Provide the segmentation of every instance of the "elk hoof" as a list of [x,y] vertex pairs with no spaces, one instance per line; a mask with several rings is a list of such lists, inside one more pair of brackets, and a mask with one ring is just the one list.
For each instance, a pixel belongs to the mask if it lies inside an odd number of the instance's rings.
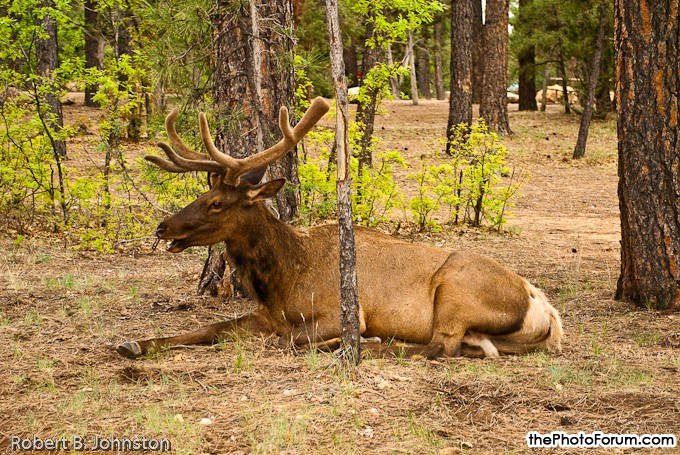
[[376,336],[377,337],[371,337],[367,338],[361,337],[360,339],[360,343],[362,344],[375,343],[380,344],[381,342],[381,338]]
[[140,345],[135,341],[129,341],[121,344],[117,346],[116,351],[122,356],[128,358],[134,358],[139,356],[143,354]]

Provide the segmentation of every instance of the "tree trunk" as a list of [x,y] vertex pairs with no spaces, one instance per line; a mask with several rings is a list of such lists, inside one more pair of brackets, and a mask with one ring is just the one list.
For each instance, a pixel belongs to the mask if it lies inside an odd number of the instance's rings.
[[[451,47],[450,70],[450,83],[449,114],[447,126],[447,139],[453,128],[460,124],[470,125],[472,121],[472,58],[473,3],[477,0],[453,0],[451,8]],[[447,140],[445,152],[450,153],[450,142]]]
[[417,80],[415,61],[415,51],[413,39],[413,33],[409,28],[408,33],[407,51],[409,56],[410,80],[412,105],[418,105],[419,103]]
[[680,52],[678,10],[677,2],[662,1],[649,4],[632,0],[617,0],[615,8],[615,42],[617,58],[617,86],[619,177],[618,191],[621,221],[621,274],[617,283],[616,298],[650,308],[679,310],[680,306],[680,131],[678,127],[678,94],[680,90]]
[[434,80],[436,96],[437,100],[444,100],[445,96],[443,72],[442,51],[442,23],[444,16],[440,15],[434,23]]
[[[213,89],[214,107],[219,124],[216,133],[216,145],[236,158],[242,158],[261,151],[279,141],[282,136],[277,123],[279,106],[286,105],[294,113],[293,24],[292,4],[290,0],[279,2],[268,2],[261,0],[237,3],[229,0],[219,0],[213,20],[214,29],[213,46],[215,58],[215,72],[213,76]],[[297,171],[297,151],[293,150],[269,168],[268,179],[286,178],[288,184],[277,195],[275,201],[280,218],[288,222],[296,215],[299,208],[299,183]],[[223,264],[210,258],[215,254],[224,255],[211,249],[199,288],[212,295],[217,295],[223,275],[219,270]]]
[[357,47],[355,37],[351,37],[350,43],[347,47],[343,49],[343,54],[345,66],[345,71],[349,86],[354,87],[359,85],[358,77],[358,66]]
[[484,61],[485,56],[484,49],[484,26],[482,4],[482,0],[472,0],[472,28],[471,43],[472,65],[471,70],[472,92],[472,103],[477,104],[481,103],[483,89]]
[[544,67],[544,71],[542,84],[541,97],[541,102],[540,111],[544,112],[546,110],[547,100],[547,90],[550,74],[550,63],[546,62]]
[[[519,72],[518,83],[519,87],[518,92],[519,99],[518,106],[519,111],[537,111],[536,92],[536,84],[535,45],[532,44],[520,49],[518,57]],[[518,20],[521,21],[523,18],[523,10],[531,0],[519,0]]]
[[[356,122],[360,124],[361,136],[358,155],[360,174],[364,166],[372,166],[372,138],[374,130],[375,117],[377,108],[377,92],[372,89],[368,92],[369,98],[368,103],[360,102],[357,107],[356,117]],[[365,45],[362,61],[362,83],[368,73],[377,63],[379,51],[377,48],[371,48]],[[374,31],[373,20],[366,20],[366,39],[372,38]]]
[[[97,5],[96,1],[92,0],[85,0],[84,5],[84,21],[85,61],[85,68],[95,68],[100,71],[103,67],[104,51],[104,43],[99,20],[99,14],[96,9]],[[86,85],[85,92],[84,105],[96,108],[97,104],[92,100],[98,89],[97,85]]]
[[486,55],[485,62],[484,83],[479,115],[484,118],[489,128],[503,136],[512,133],[509,125],[507,105],[507,76],[508,54],[508,24],[509,0],[486,0],[486,20],[484,28],[484,38]]
[[416,64],[418,89],[424,98],[429,100],[432,97],[430,87],[430,64],[429,39],[427,32],[428,28],[424,27],[422,29],[422,45],[417,47],[417,62]]
[[[604,53],[601,60],[600,73],[595,96],[595,108],[594,117],[602,119],[606,119],[608,113],[613,112],[614,108],[610,95],[610,91],[612,90],[610,79],[610,71],[613,63],[607,53]],[[607,40],[605,40],[605,45],[607,44]]]
[[[400,94],[401,96],[399,84],[396,77],[390,77],[389,82],[391,92],[392,96],[396,99],[400,99]],[[391,43],[388,42],[387,47],[387,61],[389,66],[392,67],[394,64],[393,56],[392,52]]]
[[337,189],[338,200],[340,259],[340,299],[342,319],[341,326],[342,351],[345,364],[351,369],[360,362],[360,327],[356,264],[355,238],[352,223],[350,160],[347,134],[348,130],[347,126],[349,117],[348,110],[347,89],[344,77],[344,65],[342,59],[342,50],[337,0],[326,0],[332,70],[337,102],[336,107],[336,139],[338,168]]
[[[46,35],[44,39],[36,38],[36,70],[38,75],[42,80],[40,85],[47,88],[43,98],[36,90],[36,97],[44,99],[47,105],[41,111],[41,117],[45,119],[45,125],[49,129],[48,133],[55,158],[59,164],[61,159],[66,157],[66,143],[62,140],[57,140],[54,136],[60,133],[63,128],[63,119],[62,108],[58,93],[58,89],[54,84],[54,71],[59,67],[59,62],[56,19],[46,13],[39,23]],[[42,7],[54,7],[54,3],[50,0],[43,3]],[[63,188],[61,188],[63,196]]]
[[567,73],[565,60],[560,46],[558,50],[558,66],[562,80],[563,98],[563,102],[565,109],[566,115],[571,113],[569,96],[568,87],[568,77]]
[[572,157],[574,159],[579,159],[585,156],[586,145],[590,123],[592,118],[596,88],[598,79],[600,74],[600,65],[604,43],[605,33],[605,29],[607,24],[609,11],[607,5],[608,0],[603,0],[599,6],[598,11],[600,18],[590,70],[589,81],[587,96],[581,120],[577,142]]

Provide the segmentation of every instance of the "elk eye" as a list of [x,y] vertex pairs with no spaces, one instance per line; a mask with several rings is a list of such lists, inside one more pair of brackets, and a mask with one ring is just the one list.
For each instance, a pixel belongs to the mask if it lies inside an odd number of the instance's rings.
[[222,203],[219,201],[215,201],[210,204],[210,208],[213,209],[218,209],[222,208]]

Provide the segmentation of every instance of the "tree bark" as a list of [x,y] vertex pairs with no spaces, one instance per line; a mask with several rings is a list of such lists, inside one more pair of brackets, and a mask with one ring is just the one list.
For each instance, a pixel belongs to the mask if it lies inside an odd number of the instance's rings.
[[359,85],[358,77],[358,65],[357,48],[356,41],[354,37],[352,37],[348,46],[343,49],[343,54],[345,66],[345,71],[347,79],[349,86],[354,87]]
[[680,40],[680,26],[677,1],[665,1],[650,3],[631,0],[617,0],[615,4],[615,42],[617,58],[617,86],[619,181],[618,190],[621,221],[621,274],[617,283],[616,298],[650,308],[680,310],[680,130],[678,126],[678,95],[680,91]]
[[484,61],[484,28],[482,4],[482,0],[472,0],[472,34],[471,43],[472,65],[471,73],[472,89],[472,103],[477,104],[481,103],[483,89]]
[[[396,77],[390,77],[389,81],[390,89],[392,96],[396,99],[400,99],[400,89],[398,81]],[[393,56],[392,52],[391,43],[387,43],[387,63],[391,68],[394,64]]]
[[418,105],[419,103],[418,91],[417,82],[416,68],[415,61],[415,51],[413,39],[413,35],[412,30],[408,30],[407,50],[409,57],[410,79],[411,93],[412,105]]
[[443,72],[442,51],[442,23],[444,16],[440,15],[434,23],[434,79],[435,91],[437,100],[444,100],[445,96]]
[[[360,102],[357,107],[356,118],[356,122],[360,124],[361,136],[359,143],[359,149],[358,156],[360,173],[363,167],[372,165],[372,138],[374,131],[375,118],[377,107],[377,93],[374,89],[370,89],[368,94],[369,98],[368,102]],[[363,86],[363,81],[368,73],[377,63],[379,54],[379,49],[365,46],[362,62],[362,79],[361,83]],[[366,20],[366,39],[372,37],[374,32],[373,20]]]
[[562,99],[565,109],[566,114],[571,114],[570,103],[568,88],[568,77],[565,60],[561,48],[561,43],[558,52],[558,67],[562,79],[563,99]]
[[[41,114],[45,120],[46,125],[52,132],[48,132],[55,158],[59,164],[60,160],[66,157],[67,153],[65,141],[54,138],[54,134],[59,134],[63,128],[63,118],[61,102],[57,93],[58,89],[54,84],[54,71],[59,67],[59,58],[57,36],[57,26],[55,18],[49,14],[45,14],[39,24],[43,29],[46,35],[44,39],[36,38],[36,72],[42,79],[41,85],[48,87],[43,99],[47,104]],[[50,0],[43,3],[42,8],[54,7],[54,2]],[[36,96],[40,96],[36,90]]]
[[[95,68],[100,71],[103,67],[104,51],[104,40],[101,31],[101,26],[99,20],[99,14],[96,9],[97,3],[93,0],[85,0],[83,5],[84,9],[85,68]],[[84,105],[91,107],[95,107],[98,105],[92,100],[98,89],[97,85],[87,85],[85,89]]]
[[348,110],[347,89],[345,80],[337,0],[326,0],[332,70],[336,96],[336,140],[338,169],[337,188],[339,222],[340,268],[340,299],[342,319],[341,326],[342,351],[345,364],[351,369],[360,362],[360,327],[356,264],[355,238],[352,223],[350,160],[347,134],[348,130],[347,126],[349,117]]
[[[285,105],[294,113],[293,20],[292,1],[268,2],[261,0],[252,0],[248,2],[234,2],[230,0],[219,0],[216,13],[213,17],[214,32],[213,43],[215,67],[213,78],[214,109],[219,123],[216,133],[216,145],[236,158],[242,158],[261,151],[279,141],[282,136],[278,126],[278,111],[280,106]],[[297,171],[297,150],[293,150],[276,163],[269,166],[268,179],[286,178],[287,184],[277,195],[275,201],[280,218],[288,222],[296,215],[299,208],[299,183]],[[224,275],[218,272],[224,261],[224,255],[211,249],[199,288],[212,295],[217,295]],[[220,254],[222,262],[211,259],[213,254]]]
[[[519,68],[518,83],[519,87],[518,92],[519,99],[518,108],[521,111],[535,111],[538,109],[536,99],[536,74],[535,55],[536,45],[530,44],[519,50],[518,55],[518,62]],[[526,15],[525,11],[527,6],[532,0],[520,0],[518,6],[518,25],[530,31],[530,27],[526,26],[523,20]]]
[[595,45],[591,63],[587,96],[582,115],[580,125],[577,141],[573,153],[572,159],[579,159],[585,156],[587,138],[592,117],[594,105],[596,88],[600,72],[600,65],[604,43],[605,33],[605,29],[607,24],[609,11],[608,8],[608,0],[603,0],[598,7],[598,12],[600,17],[597,35],[595,41]]
[[547,100],[547,91],[548,83],[550,75],[550,63],[546,62],[544,67],[544,71],[542,84],[541,95],[541,102],[540,111],[543,112],[546,110]]
[[424,98],[428,100],[432,98],[430,87],[430,63],[429,40],[426,27],[423,27],[422,32],[422,45],[417,47],[417,65],[416,63],[418,89]]
[[484,26],[485,58],[484,84],[480,109],[480,116],[484,118],[489,128],[503,136],[512,133],[509,125],[507,105],[507,76],[508,54],[508,26],[509,0],[486,0],[486,21]]
[[[447,126],[447,139],[453,128],[460,124],[470,125],[472,121],[472,59],[473,3],[477,0],[453,0],[451,8],[451,47],[450,70],[450,83],[449,114]],[[450,153],[450,142],[447,140],[445,152]]]

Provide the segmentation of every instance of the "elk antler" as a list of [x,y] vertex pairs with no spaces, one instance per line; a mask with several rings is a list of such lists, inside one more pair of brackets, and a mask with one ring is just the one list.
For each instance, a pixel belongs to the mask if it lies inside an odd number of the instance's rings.
[[170,161],[165,160],[156,156],[148,156],[144,158],[166,171],[173,172],[205,171],[224,175],[224,181],[230,183],[237,184],[241,176],[250,171],[263,167],[276,161],[290,151],[313,127],[324,114],[329,110],[329,106],[321,97],[314,99],[302,118],[294,128],[290,128],[287,108],[283,105],[279,111],[279,127],[284,137],[275,145],[261,152],[242,159],[235,158],[218,150],[211,137],[205,115],[201,112],[199,116],[199,125],[202,140],[212,160],[207,159],[207,157],[192,150],[180,139],[174,128],[174,123],[178,114],[175,109],[166,117],[165,124],[168,136],[177,153],[166,143],[161,142],[157,144],[165,153]]

